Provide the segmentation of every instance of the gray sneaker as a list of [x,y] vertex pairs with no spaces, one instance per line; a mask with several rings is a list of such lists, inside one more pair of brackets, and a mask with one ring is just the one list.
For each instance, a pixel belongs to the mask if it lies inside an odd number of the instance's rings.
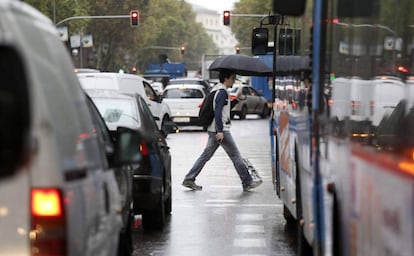
[[190,180],[184,180],[182,184],[185,187],[189,188],[193,190],[202,190],[202,186],[197,185],[194,181]]
[[261,185],[262,184],[262,180],[254,180],[256,181],[252,181],[251,184],[243,187],[243,191],[245,191],[246,192],[251,190]]

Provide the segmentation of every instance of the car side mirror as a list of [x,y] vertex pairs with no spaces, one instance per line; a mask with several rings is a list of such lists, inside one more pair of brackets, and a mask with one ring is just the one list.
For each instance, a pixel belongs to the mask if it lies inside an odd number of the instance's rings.
[[142,155],[140,151],[140,145],[143,138],[142,134],[138,131],[125,127],[118,127],[116,133],[115,158],[116,164],[138,164],[142,159]]

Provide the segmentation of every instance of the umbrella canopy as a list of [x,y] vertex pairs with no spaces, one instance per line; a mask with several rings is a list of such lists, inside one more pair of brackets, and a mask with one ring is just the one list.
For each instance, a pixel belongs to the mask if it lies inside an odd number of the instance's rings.
[[217,71],[224,70],[230,70],[239,75],[246,76],[272,76],[272,72],[260,59],[241,54],[235,54],[233,55],[228,55],[216,58],[210,66],[208,70],[213,70]]

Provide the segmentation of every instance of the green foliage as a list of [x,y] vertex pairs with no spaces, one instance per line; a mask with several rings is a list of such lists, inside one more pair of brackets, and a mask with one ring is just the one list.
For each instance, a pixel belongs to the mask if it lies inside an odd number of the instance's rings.
[[[129,15],[130,10],[136,9],[140,11],[140,25],[134,29],[130,27],[128,18],[106,19],[90,19],[72,20],[61,24],[68,26],[70,36],[77,34],[93,34],[93,48],[86,48],[83,52],[84,56],[83,67],[95,68],[107,71],[116,71],[120,69],[129,70],[134,66],[138,67],[138,72],[143,72],[148,62],[157,62],[159,54],[167,54],[171,62],[186,62],[189,69],[197,69],[203,53],[216,51],[212,40],[207,34],[201,24],[195,22],[195,16],[189,4],[181,0],[54,0],[30,0],[26,1],[42,12],[57,23],[69,17],[80,16]],[[186,46],[185,54],[181,56],[180,49],[181,44]],[[80,65],[79,60],[75,60],[75,66]],[[158,49],[154,46],[159,46],[165,49]]]
[[[251,37],[252,29],[256,27],[260,27],[261,17],[238,17],[232,16],[230,24],[232,31],[239,42],[242,49],[240,53],[251,55]],[[232,13],[243,14],[258,14],[269,15],[272,11],[272,0],[241,0],[235,3],[235,7],[232,11]],[[270,32],[272,31],[272,27],[268,26]],[[248,48],[247,50],[243,50],[243,48]]]
[[[71,0],[27,0],[26,2],[39,10],[44,14],[50,18],[54,23],[58,23],[66,18],[76,16],[82,16],[89,15],[88,10],[90,9],[88,0],[79,0],[75,1]],[[83,30],[87,26],[88,20],[84,19],[82,20],[76,20],[62,24],[62,25],[67,26],[70,31],[74,31],[78,32]]]

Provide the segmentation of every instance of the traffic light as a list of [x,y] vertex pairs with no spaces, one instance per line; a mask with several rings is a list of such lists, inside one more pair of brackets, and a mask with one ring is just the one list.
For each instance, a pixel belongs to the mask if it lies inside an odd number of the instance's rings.
[[240,54],[240,46],[237,45],[235,48],[236,52],[236,54]]
[[130,11],[130,26],[133,27],[137,27],[139,24],[139,11],[135,10],[131,10],[133,11]]
[[230,24],[230,11],[224,11],[223,14],[223,23],[225,26],[229,26]]
[[184,55],[185,51],[185,46],[181,46],[180,49],[182,55]]
[[255,55],[266,55],[268,51],[270,51],[274,48],[269,48],[268,45],[268,30],[269,29],[260,27],[261,28],[254,28],[252,31],[252,54]]

